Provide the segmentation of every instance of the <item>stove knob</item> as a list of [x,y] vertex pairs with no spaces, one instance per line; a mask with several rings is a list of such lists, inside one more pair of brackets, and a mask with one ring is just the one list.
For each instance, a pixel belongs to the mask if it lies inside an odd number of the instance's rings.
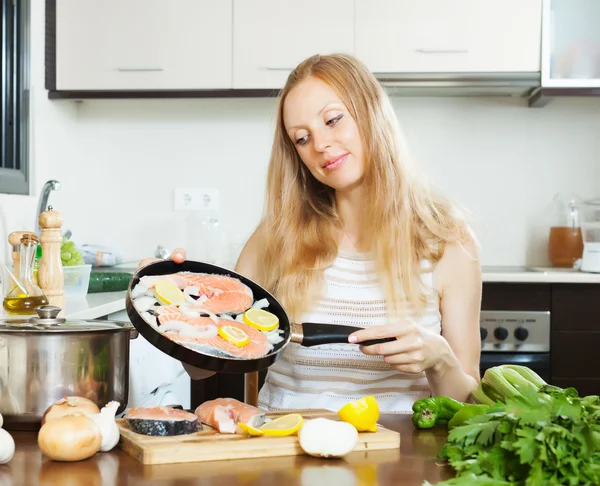
[[486,339],[488,334],[488,330],[483,327],[480,327],[480,331],[481,339],[482,341]]
[[528,330],[523,327],[519,327],[515,329],[514,334],[515,338],[518,340],[522,341],[526,340],[529,334]]
[[502,341],[508,338],[508,332],[506,328],[501,327],[494,329],[494,335],[496,339]]

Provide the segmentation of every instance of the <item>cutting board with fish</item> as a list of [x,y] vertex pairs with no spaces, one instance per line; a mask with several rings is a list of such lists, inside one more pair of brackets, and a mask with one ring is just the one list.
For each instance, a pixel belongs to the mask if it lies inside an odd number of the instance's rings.
[[[184,435],[161,437],[139,434],[131,430],[125,419],[116,419],[121,433],[119,447],[143,464],[161,464],[272,457],[301,455],[305,454],[299,444],[297,434],[281,437],[266,436],[256,437],[249,437],[238,434],[223,434],[203,424],[203,430],[193,433]],[[354,451],[367,451],[387,449],[398,449],[400,445],[400,433],[379,426],[378,432],[361,432]],[[267,417],[274,418],[290,413],[300,413],[305,420],[323,417],[329,419],[338,420],[337,414],[326,410],[296,410],[285,412],[266,412]]]

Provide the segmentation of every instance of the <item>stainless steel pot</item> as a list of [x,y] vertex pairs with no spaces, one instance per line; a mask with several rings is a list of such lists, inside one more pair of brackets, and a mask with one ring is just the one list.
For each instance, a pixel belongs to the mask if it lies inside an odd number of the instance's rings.
[[0,320],[0,412],[4,419],[4,429],[23,430],[39,428],[43,414],[52,403],[65,396],[80,396],[92,399],[101,409],[108,401],[115,400],[121,403],[117,413],[121,413],[126,408],[128,399],[130,340],[139,334],[130,323],[104,320],[71,320],[57,317],[62,309],[54,306],[41,306],[36,309],[38,316]]

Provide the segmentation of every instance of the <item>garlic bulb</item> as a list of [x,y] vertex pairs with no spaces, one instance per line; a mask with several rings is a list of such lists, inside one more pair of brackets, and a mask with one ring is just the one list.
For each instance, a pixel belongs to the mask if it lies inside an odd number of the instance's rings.
[[13,438],[8,431],[4,429],[0,429],[0,464],[4,464],[9,462],[13,458],[15,450],[15,443]]
[[100,428],[102,436],[102,441],[99,450],[103,452],[110,451],[118,444],[120,437],[119,429],[115,418],[116,412],[120,404],[116,401],[111,401],[98,412],[100,413],[92,414],[87,413],[86,415],[93,420]]

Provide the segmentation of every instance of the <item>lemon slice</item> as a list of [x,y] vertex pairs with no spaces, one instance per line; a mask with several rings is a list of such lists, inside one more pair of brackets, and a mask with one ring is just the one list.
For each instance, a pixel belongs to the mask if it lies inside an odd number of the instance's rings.
[[255,428],[247,424],[246,424],[239,422],[237,424],[243,432],[250,436],[256,436],[256,437],[265,435],[264,431]]
[[232,343],[237,346],[242,347],[246,345],[250,342],[249,336],[243,330],[233,326],[224,325],[218,329],[218,334],[224,339]]
[[359,432],[367,431],[372,432],[377,432],[377,423],[380,413],[378,403],[373,396],[367,396],[353,402],[348,403],[338,410],[338,416],[342,421],[347,422],[354,426]]
[[270,331],[275,329],[279,326],[279,321],[278,317],[271,313],[262,309],[256,308],[251,308],[244,313],[243,318],[244,323],[261,331]]
[[282,416],[268,422],[259,428],[266,436],[287,436],[295,433],[303,426],[303,417],[299,414],[294,413]]
[[158,299],[167,305],[183,303],[185,302],[185,298],[183,292],[172,281],[166,280],[158,280],[155,284],[155,292]]

